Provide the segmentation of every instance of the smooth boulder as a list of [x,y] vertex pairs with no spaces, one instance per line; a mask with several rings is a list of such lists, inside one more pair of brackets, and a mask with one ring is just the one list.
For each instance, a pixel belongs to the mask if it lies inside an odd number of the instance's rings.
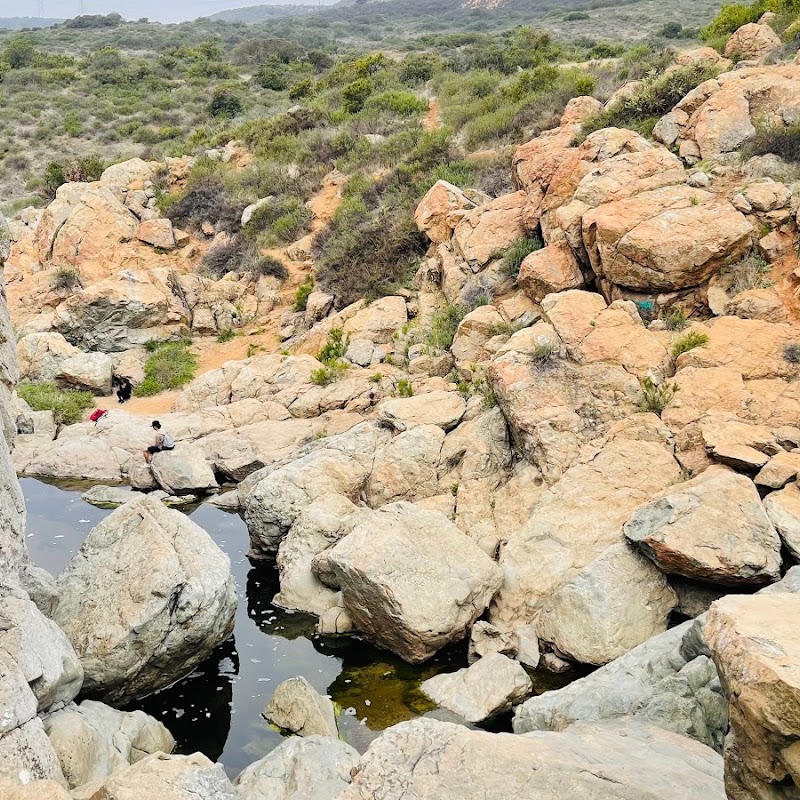
[[626,721],[579,724],[563,732],[541,732],[520,736],[471,730],[459,725],[425,718],[393,726],[374,742],[363,757],[350,787],[343,792],[339,800],[398,800],[402,798],[425,800],[461,800],[479,797],[483,800],[564,800],[568,798],[590,800],[724,800],[721,757],[711,749],[693,741],[655,727]]
[[279,684],[263,713],[264,717],[281,729],[290,731],[301,736],[314,735],[338,738],[338,732],[333,704],[330,699],[319,694],[304,677],[294,677]]
[[779,537],[763,508],[755,485],[748,478],[721,467],[711,467],[693,479],[667,488],[634,512],[624,526],[625,536],[663,571],[698,580],[730,586],[745,585],[762,585],[779,579],[781,562]]
[[356,768],[360,757],[357,751],[347,743],[324,736],[311,735],[306,737],[293,737],[285,741],[263,758],[247,767],[233,782],[240,800],[321,800],[333,800],[350,784],[352,771]]
[[457,714],[472,723],[478,723],[509,710],[527,698],[533,690],[531,681],[521,664],[500,653],[490,653],[468,667],[452,673],[437,675],[423,682],[420,690],[439,705]]
[[405,502],[384,506],[326,553],[326,567],[342,592],[344,605],[357,629],[370,640],[394,652],[406,661],[417,663],[424,661],[448,643],[459,640],[485,609],[502,581],[499,568],[475,543],[439,512],[425,510]]
[[200,448],[188,443],[180,443],[172,450],[154,454],[151,464],[152,474],[159,486],[165,491],[171,494],[206,492],[219,488],[213,471]]
[[237,600],[229,560],[203,529],[179,512],[167,508],[157,499],[145,496],[118,508],[89,533],[80,549],[57,579],[60,598],[54,617],[77,650],[85,671],[84,695],[120,704],[154,691],[187,674],[231,634]]

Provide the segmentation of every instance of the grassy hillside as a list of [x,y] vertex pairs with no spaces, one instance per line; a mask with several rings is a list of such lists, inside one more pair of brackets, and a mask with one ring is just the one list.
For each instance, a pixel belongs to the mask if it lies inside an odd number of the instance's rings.
[[277,17],[307,14],[319,11],[319,4],[299,4],[277,4],[248,7],[227,10],[211,15],[207,18],[214,21],[229,22],[237,22],[249,24],[253,24],[266,21]]

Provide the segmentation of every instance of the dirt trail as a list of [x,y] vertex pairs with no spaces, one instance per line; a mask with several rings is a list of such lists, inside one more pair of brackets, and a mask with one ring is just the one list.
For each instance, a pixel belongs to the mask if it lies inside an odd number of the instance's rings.
[[442,123],[439,103],[437,97],[431,97],[429,100],[429,106],[428,111],[422,121],[422,125],[425,130],[428,131],[436,130],[442,127]]

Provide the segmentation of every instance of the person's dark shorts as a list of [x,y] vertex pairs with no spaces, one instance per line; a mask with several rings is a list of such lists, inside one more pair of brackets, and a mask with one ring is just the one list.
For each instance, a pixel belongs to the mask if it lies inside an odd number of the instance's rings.
[[165,448],[158,446],[153,445],[148,447],[147,450],[150,454],[155,454],[164,450]]

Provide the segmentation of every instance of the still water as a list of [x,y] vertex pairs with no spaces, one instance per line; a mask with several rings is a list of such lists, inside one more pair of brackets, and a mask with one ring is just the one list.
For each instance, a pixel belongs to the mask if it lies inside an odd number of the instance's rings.
[[[271,602],[278,589],[278,573],[273,564],[250,563],[246,556],[249,542],[247,529],[241,518],[205,504],[187,512],[230,557],[239,598],[234,635],[190,675],[175,684],[135,703],[129,710],[138,707],[162,721],[176,738],[178,753],[202,751],[212,759],[221,761],[231,776],[279,745],[283,738],[264,721],[260,714],[280,681],[302,674],[321,693],[330,695],[343,711],[338,721],[342,737],[361,750],[384,728],[429,711],[434,707],[418,690],[419,683],[432,675],[466,666],[464,645],[442,652],[424,666],[411,666],[387,653],[351,637],[320,637],[314,633],[315,618],[277,608]],[[57,576],[76,552],[87,533],[112,510],[95,508],[81,500],[81,493],[87,486],[61,487],[25,477],[21,483],[28,511],[27,542],[33,561]]]

